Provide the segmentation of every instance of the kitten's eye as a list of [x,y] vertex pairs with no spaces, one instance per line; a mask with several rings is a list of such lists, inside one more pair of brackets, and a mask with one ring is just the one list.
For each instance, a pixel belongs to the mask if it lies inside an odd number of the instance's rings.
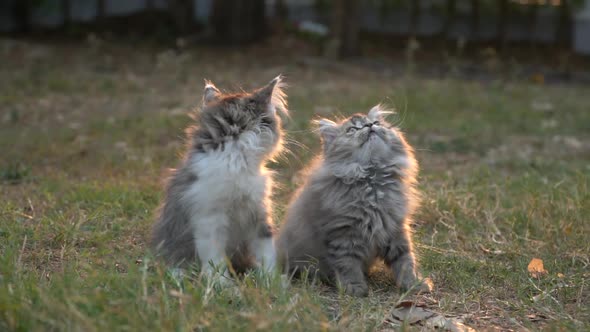
[[378,125],[379,127],[380,123],[379,121],[375,121],[374,123],[373,121],[373,125]]
[[347,129],[347,133],[353,133],[357,131],[357,128],[353,127],[351,127]]

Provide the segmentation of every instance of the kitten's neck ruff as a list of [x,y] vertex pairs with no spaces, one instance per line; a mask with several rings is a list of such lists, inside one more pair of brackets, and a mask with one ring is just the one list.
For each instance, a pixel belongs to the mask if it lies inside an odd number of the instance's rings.
[[323,167],[334,176],[346,183],[351,184],[357,182],[365,182],[382,184],[384,180],[388,180],[401,179],[405,177],[405,165],[401,165],[397,163],[387,164],[376,164],[374,163],[362,164],[355,162],[345,164],[341,163],[327,163],[325,161]]
[[241,134],[235,137],[225,137],[221,139],[224,143],[216,144],[210,144],[203,148],[193,148],[191,153],[200,157],[211,156],[224,159],[231,164],[244,164],[250,169],[258,169],[262,167],[270,160],[282,150],[282,141],[280,133],[276,134],[263,132],[261,136],[260,132],[249,131]]
[[258,155],[259,151],[253,151],[245,149],[235,142],[231,142],[223,147],[202,152],[200,151],[192,155],[191,162],[196,169],[202,169],[211,167],[215,167],[219,171],[225,172],[238,175],[255,174],[262,174],[267,173],[265,166],[267,159]]

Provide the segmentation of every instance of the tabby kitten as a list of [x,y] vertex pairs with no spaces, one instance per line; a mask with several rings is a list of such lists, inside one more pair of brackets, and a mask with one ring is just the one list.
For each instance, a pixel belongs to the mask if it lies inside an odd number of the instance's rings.
[[173,172],[168,182],[164,202],[159,211],[159,216],[153,228],[152,244],[156,253],[172,266],[181,267],[193,262],[199,262],[203,272],[212,275],[214,271],[224,271],[224,277],[228,276],[225,263],[229,261],[238,272],[256,265],[270,271],[274,266],[276,257],[273,242],[273,229],[270,217],[271,203],[270,199],[272,182],[271,175],[265,168],[265,163],[280,150],[282,135],[280,118],[276,111],[287,112],[285,96],[282,90],[281,77],[277,77],[266,86],[250,93],[223,94],[211,82],[205,86],[202,109],[196,117],[197,124],[187,130],[188,150],[180,167]]
[[357,114],[339,123],[324,119],[318,121],[323,144],[323,153],[312,168],[304,186],[299,190],[288,209],[285,223],[277,241],[279,258],[291,273],[307,269],[325,279],[337,282],[349,295],[364,296],[368,293],[366,276],[371,265],[380,257],[391,268],[397,284],[404,289],[415,287],[424,291],[430,290],[430,284],[421,280],[416,268],[409,223],[418,201],[415,186],[418,167],[412,149],[398,128],[390,126],[384,119],[385,111],[377,105],[366,115]]

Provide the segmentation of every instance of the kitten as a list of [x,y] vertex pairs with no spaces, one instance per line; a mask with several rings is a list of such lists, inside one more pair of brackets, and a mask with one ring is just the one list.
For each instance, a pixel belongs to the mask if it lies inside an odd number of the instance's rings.
[[282,138],[281,121],[276,111],[287,112],[283,86],[280,75],[266,86],[251,93],[223,94],[211,82],[205,85],[202,109],[196,118],[197,125],[187,130],[188,150],[180,167],[173,172],[167,185],[164,202],[159,211],[159,216],[153,228],[152,244],[156,253],[172,266],[182,267],[194,262],[200,263],[203,272],[212,276],[216,270],[225,270],[224,277],[228,276],[225,263],[230,262],[236,271],[242,271],[256,265],[267,270],[273,269],[276,257],[273,242],[273,228],[270,216],[271,204],[270,200],[272,181],[270,173],[265,169],[265,163],[280,150]]
[[430,290],[430,284],[421,281],[416,269],[409,223],[418,201],[415,188],[418,165],[411,148],[398,128],[392,127],[384,120],[385,111],[377,105],[366,115],[357,114],[339,123],[324,119],[318,121],[323,144],[323,152],[312,169],[303,187],[299,190],[287,211],[286,221],[282,228],[277,243],[279,258],[288,271],[297,273],[306,268],[323,279],[337,282],[349,295],[364,296],[368,293],[366,274],[376,259],[381,258],[392,269],[397,285],[406,290],[415,286],[424,291]]

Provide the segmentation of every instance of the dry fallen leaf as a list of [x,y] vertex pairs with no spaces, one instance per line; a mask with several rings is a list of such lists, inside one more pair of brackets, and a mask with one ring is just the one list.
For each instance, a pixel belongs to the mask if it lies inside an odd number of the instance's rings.
[[413,302],[409,301],[402,301],[397,307],[393,309],[391,313],[392,317],[400,321],[406,321],[409,325],[414,324],[419,322],[433,317],[437,315],[437,314],[428,310],[421,306],[416,306]]
[[186,300],[190,300],[191,298],[190,296],[176,290],[170,290],[169,295],[170,293],[170,296],[180,299]]
[[498,255],[504,254],[504,251],[500,250],[495,250],[489,249],[480,244],[479,246],[482,251],[487,254],[491,254]]
[[440,315],[438,315],[430,319],[425,322],[425,327],[435,330],[441,329],[453,332],[475,332],[474,329],[464,324],[461,321],[454,318],[446,318]]
[[548,319],[548,318],[546,315],[542,314],[530,314],[526,317],[532,322],[542,321]]
[[401,326],[404,322],[410,325],[419,325],[431,329],[438,329],[455,332],[471,332],[476,330],[464,324],[460,319],[454,318],[447,318],[440,314],[427,309],[424,304],[418,304],[411,301],[404,301],[400,303],[391,311],[390,316],[386,321],[395,326]]
[[537,258],[533,258],[530,262],[527,268],[528,271],[532,278],[539,278],[544,275],[548,273],[548,271],[544,269],[543,261],[542,260]]
[[531,76],[531,80],[535,83],[542,85],[545,83],[545,76],[541,73],[536,73],[532,75]]

